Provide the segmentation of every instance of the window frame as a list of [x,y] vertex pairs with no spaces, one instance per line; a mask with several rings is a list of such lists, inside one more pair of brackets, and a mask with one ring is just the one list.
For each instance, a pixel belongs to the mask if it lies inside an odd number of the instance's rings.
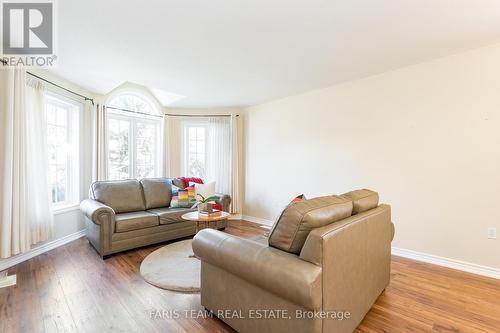
[[110,119],[119,120],[124,120],[129,122],[129,136],[128,140],[129,154],[129,178],[125,179],[138,179],[136,167],[137,165],[136,159],[137,151],[137,143],[136,139],[137,133],[137,123],[147,123],[155,125],[155,144],[154,161],[155,159],[154,168],[154,173],[153,177],[158,177],[161,169],[161,152],[162,136],[161,121],[159,118],[158,120],[149,118],[125,115],[121,112],[115,112],[107,110],[106,115],[106,135],[105,142],[106,140],[105,149],[105,174],[107,180],[120,180],[118,179],[110,179],[109,158],[109,123]]
[[[47,131],[49,125],[47,117],[47,105],[51,104],[66,110],[67,116],[67,125],[66,123],[67,132],[68,152],[66,158],[66,175],[67,179],[66,200],[64,201],[53,203],[52,199],[51,186],[47,190],[49,191],[51,200],[51,208],[53,213],[58,214],[69,211],[78,206],[80,201],[82,184],[81,179],[82,166],[81,168],[82,152],[81,146],[82,138],[83,103],[47,89],[44,93],[44,110],[46,119],[45,124]],[[47,167],[51,166],[48,162]]]
[[[206,172],[207,161],[208,141],[208,121],[204,120],[184,120],[182,123],[183,134],[182,153],[181,157],[182,162],[181,169],[183,175],[187,177],[192,176],[188,173],[189,157],[189,128],[205,128],[205,151],[204,155],[205,174]],[[201,178],[205,178],[206,174],[201,176]]]
[[147,112],[146,110],[139,110],[132,108],[128,111],[132,111],[140,113],[145,115],[149,115],[153,116],[157,115],[161,115],[158,111],[154,104],[146,97],[141,94],[134,91],[126,90],[127,91],[123,91],[118,94],[108,97],[106,105],[107,105],[111,108],[115,108],[119,109],[124,107],[116,106],[112,105],[115,100],[117,100],[122,97],[127,96],[132,96],[138,99],[143,101],[145,105],[147,105],[151,112]]

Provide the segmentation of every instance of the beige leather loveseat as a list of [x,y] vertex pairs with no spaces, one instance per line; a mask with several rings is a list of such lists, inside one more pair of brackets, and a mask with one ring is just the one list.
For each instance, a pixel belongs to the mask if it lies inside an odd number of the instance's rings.
[[389,205],[378,205],[378,194],[368,190],[358,190],[339,196],[327,196],[291,204],[283,212],[270,234],[267,244],[233,236],[214,230],[202,230],[195,237],[193,243],[194,254],[201,259],[201,304],[239,332],[285,332],[315,332],[334,333],[351,332],[356,328],[375,301],[390,282],[391,243],[394,233]]
[[[100,181],[92,184],[89,193],[90,199],[82,201],[80,207],[85,217],[87,238],[93,246],[103,257],[117,252],[165,241],[194,235],[197,229],[193,222],[183,220],[181,216],[185,213],[194,210],[187,208],[170,208],[172,183],[178,183],[177,179],[161,178],[149,178],[151,179],[114,181]],[[228,211],[231,198],[227,195],[220,195],[220,203],[224,210]],[[217,223],[217,228],[222,229],[226,227],[227,220],[223,220]]]

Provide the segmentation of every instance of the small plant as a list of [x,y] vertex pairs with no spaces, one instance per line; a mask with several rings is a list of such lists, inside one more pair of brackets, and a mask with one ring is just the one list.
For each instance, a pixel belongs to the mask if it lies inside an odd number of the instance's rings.
[[220,198],[217,196],[211,196],[206,198],[202,195],[201,194],[197,194],[197,198],[198,196],[200,197],[196,199],[196,203],[191,207],[194,208],[198,207],[199,212],[200,211],[205,211],[212,212],[212,206],[211,201],[216,201]]
[[215,201],[219,199],[219,197],[214,195],[206,198],[202,195],[198,193],[197,196],[198,196],[202,199],[197,199],[197,202],[200,203],[207,203],[211,201]]

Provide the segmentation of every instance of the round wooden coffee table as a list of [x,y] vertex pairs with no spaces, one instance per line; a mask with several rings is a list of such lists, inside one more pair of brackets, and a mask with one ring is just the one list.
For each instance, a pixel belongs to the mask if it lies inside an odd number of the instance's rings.
[[[232,215],[228,213],[223,211],[222,210],[220,215],[212,216],[205,216],[201,215],[196,211],[183,214],[181,217],[185,220],[196,222],[196,232],[197,232],[205,228],[216,228],[216,222],[227,219]],[[212,226],[211,224],[212,221]]]

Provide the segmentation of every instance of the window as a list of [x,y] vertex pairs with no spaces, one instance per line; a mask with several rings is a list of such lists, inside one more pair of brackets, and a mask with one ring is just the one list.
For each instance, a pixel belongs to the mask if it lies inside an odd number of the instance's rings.
[[192,123],[188,122],[184,124],[184,153],[183,174],[190,177],[194,177],[205,178],[206,174],[206,161],[207,129],[207,125],[202,123]]
[[45,105],[47,133],[48,155],[48,171],[49,189],[54,210],[60,209],[78,204],[79,200],[79,122],[81,106],[63,97],[50,94],[46,94]]
[[152,105],[143,98],[138,95],[131,93],[125,93],[117,96],[111,99],[108,104],[110,107],[114,107],[120,109],[124,109],[144,113],[152,115],[157,115],[157,113],[154,109]]
[[130,178],[130,154],[129,150],[130,140],[130,120],[126,119],[121,119],[116,117],[110,118],[109,116],[108,123],[108,179],[125,179]]
[[154,177],[159,175],[161,122],[159,118],[153,116],[157,114],[149,103],[138,96],[130,94],[124,94],[116,97],[110,101],[109,105],[116,108],[145,113],[153,115],[151,116],[145,116],[141,114],[136,114],[110,108],[107,117],[107,178],[113,180]]

